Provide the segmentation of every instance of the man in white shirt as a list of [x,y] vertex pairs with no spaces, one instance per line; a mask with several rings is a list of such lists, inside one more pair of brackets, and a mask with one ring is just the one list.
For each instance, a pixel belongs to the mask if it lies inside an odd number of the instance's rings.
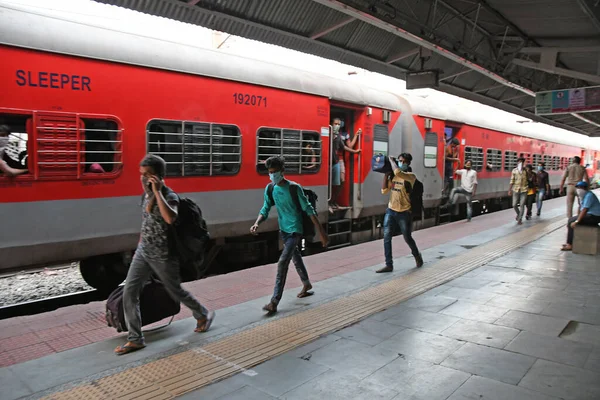
[[472,197],[475,196],[478,183],[477,178],[477,172],[471,169],[472,167],[472,162],[468,160],[464,163],[465,168],[456,170],[454,173],[461,176],[461,187],[452,189],[450,196],[449,202],[441,207],[444,208],[455,205],[456,195],[464,195],[466,199],[467,209],[467,219],[470,223],[472,216]]

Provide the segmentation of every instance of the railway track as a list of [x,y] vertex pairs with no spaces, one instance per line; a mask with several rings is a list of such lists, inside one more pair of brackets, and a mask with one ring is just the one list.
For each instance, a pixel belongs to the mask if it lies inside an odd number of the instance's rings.
[[0,320],[22,316],[39,314],[55,310],[64,307],[72,305],[85,304],[94,301],[101,301],[107,298],[106,294],[95,289],[50,297],[44,299],[34,300],[6,306],[0,307]]

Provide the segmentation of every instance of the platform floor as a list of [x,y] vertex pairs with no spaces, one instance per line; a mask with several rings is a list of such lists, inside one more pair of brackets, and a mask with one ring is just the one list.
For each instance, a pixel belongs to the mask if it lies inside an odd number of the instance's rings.
[[[222,399],[316,398],[325,395],[333,398],[432,399],[494,398],[569,399],[600,398],[600,275],[599,258],[559,252],[565,235],[564,218],[551,219],[564,213],[564,198],[548,202],[544,218],[517,227],[513,222],[510,210],[427,230],[415,234],[427,262],[425,268],[416,271],[412,257],[402,257],[403,239],[396,238],[397,269],[393,274],[379,275],[373,272],[381,260],[381,241],[310,257],[309,267],[325,265],[338,273],[315,284],[316,296],[296,300],[294,290],[287,290],[277,318],[264,318],[259,310],[267,296],[220,310],[212,330],[206,334],[192,334],[193,320],[177,321],[172,327],[147,335],[148,348],[124,357],[115,357],[111,350],[124,339],[116,338],[0,369],[1,398],[12,399],[24,396],[59,398],[169,398],[190,391],[184,398]],[[259,267],[269,272],[269,293],[273,277],[273,266]],[[356,269],[343,269],[353,258]],[[222,382],[208,383],[238,373]]]

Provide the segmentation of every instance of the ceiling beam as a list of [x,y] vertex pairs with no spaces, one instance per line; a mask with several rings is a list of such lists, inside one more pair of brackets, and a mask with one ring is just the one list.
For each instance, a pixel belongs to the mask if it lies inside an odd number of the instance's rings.
[[403,52],[390,57],[386,59],[386,63],[390,64],[401,60],[415,55],[420,53],[420,47],[418,47],[407,51]]
[[512,63],[519,66],[532,69],[554,74],[573,78],[578,79],[589,82],[598,83],[600,84],[600,76],[585,73],[566,69],[550,65],[546,63],[538,63],[530,61],[519,59],[513,59]]
[[566,52],[575,53],[585,53],[600,52],[600,46],[585,46],[581,47],[525,47],[518,51],[524,53],[536,54],[551,53],[568,53]]
[[577,0],[580,7],[583,11],[591,20],[594,25],[599,32],[600,30],[600,10],[598,7],[598,0]]
[[321,37],[326,35],[331,32],[336,30],[356,20],[354,19],[356,18],[350,17],[343,20],[338,23],[314,33],[310,35],[310,39],[315,40]]
[[459,72],[444,76],[440,77],[439,81],[443,81],[454,78],[473,71],[472,69],[468,68],[469,69],[465,69]]

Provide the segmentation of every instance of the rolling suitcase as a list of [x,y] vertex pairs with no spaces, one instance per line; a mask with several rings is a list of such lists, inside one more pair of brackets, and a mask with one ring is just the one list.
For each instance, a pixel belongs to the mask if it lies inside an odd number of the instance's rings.
[[[161,282],[153,278],[144,287],[140,296],[140,308],[143,327],[171,316],[171,320],[165,325],[158,328],[161,328],[169,325],[173,320],[174,316],[180,312],[180,304],[171,298]],[[107,300],[106,307],[106,321],[109,327],[114,327],[119,332],[123,332],[128,330],[125,320],[123,305],[123,294],[124,286],[120,286],[112,292]]]

